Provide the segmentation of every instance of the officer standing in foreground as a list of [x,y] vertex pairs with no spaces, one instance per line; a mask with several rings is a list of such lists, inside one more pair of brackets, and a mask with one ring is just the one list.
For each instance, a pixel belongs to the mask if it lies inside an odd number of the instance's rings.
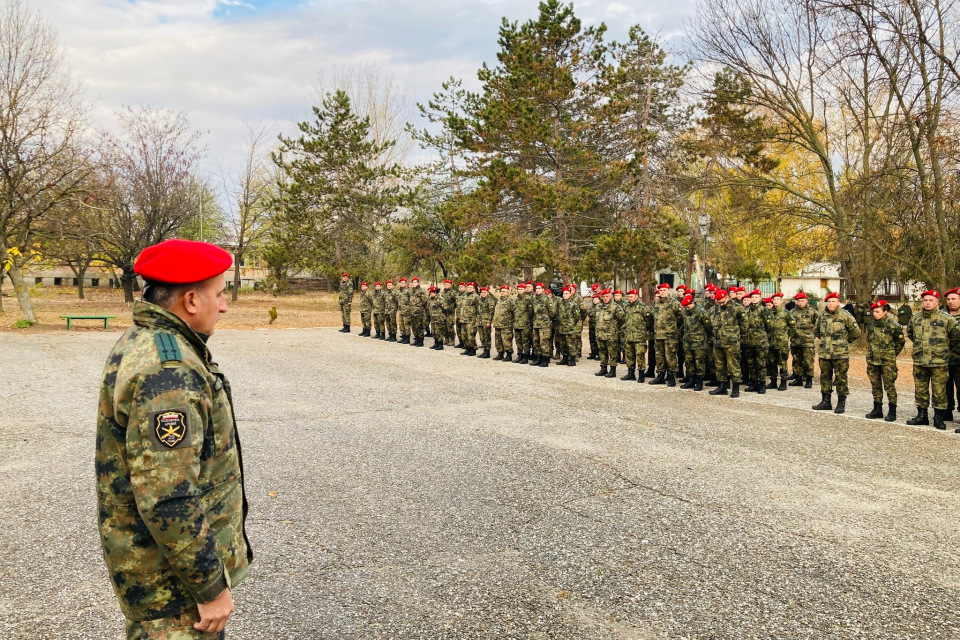
[[726,290],[720,289],[714,294],[717,307],[712,318],[716,373],[721,385],[708,393],[713,396],[727,395],[729,389],[731,398],[739,398],[739,388],[742,380],[740,363],[741,349],[741,336],[745,328],[744,309],[737,301],[731,300]]
[[409,286],[407,296],[409,315],[409,331],[412,338],[410,342],[411,346],[420,347],[424,347],[425,328],[424,321],[427,305],[427,296],[420,284],[418,277],[413,277]]
[[562,298],[557,304],[557,326],[561,359],[558,365],[576,366],[576,360],[580,352],[581,345],[582,329],[581,304],[574,296],[576,286],[571,284],[563,288]]
[[113,587],[127,622],[127,640],[175,640],[224,638],[223,631],[234,608],[231,590],[247,577],[252,554],[244,526],[247,510],[243,481],[242,461],[229,384],[212,358],[206,344],[220,315],[227,311],[224,273],[232,263],[230,254],[214,245],[183,240],[170,240],[143,250],[133,269],[144,281],[143,300],[134,303],[133,324],[115,345],[107,361],[101,383],[95,457],[100,542]]
[[855,319],[851,314],[840,308],[839,294],[834,292],[824,297],[826,308],[819,318],[813,334],[819,341],[819,352],[820,376],[822,400],[819,404],[812,406],[814,410],[832,410],[832,390],[835,381],[839,398],[834,413],[841,414],[845,412],[845,401],[848,394],[849,349],[851,344],[857,341],[861,335]]
[[373,294],[369,289],[368,282],[361,282],[360,305],[361,320],[363,328],[359,336],[364,337],[369,337],[371,329],[374,304]]
[[442,296],[441,298],[439,294],[439,288],[432,286],[428,289],[429,297],[427,304],[427,308],[432,321],[434,344],[429,348],[433,350],[443,350],[447,325]]
[[670,286],[662,283],[658,288],[659,299],[653,311],[654,315],[654,333],[655,340],[657,377],[648,384],[655,385],[665,384],[670,387],[675,386],[679,367],[678,356],[680,328],[683,322],[682,311],[678,301],[671,296]]
[[376,282],[373,297],[373,320],[375,333],[374,338],[384,340],[385,336],[384,316],[385,314],[385,296],[381,282]]
[[599,377],[615,378],[619,351],[618,337],[625,318],[625,314],[622,306],[613,301],[613,293],[609,288],[603,290],[601,294],[602,303],[597,314],[597,335],[601,366],[600,370],[595,375]]
[[553,322],[557,314],[556,303],[545,294],[546,288],[544,284],[538,282],[534,288],[534,295],[532,303],[533,355],[530,365],[544,367],[548,367],[552,355],[553,343]]
[[[771,378],[768,389],[776,389],[780,391],[786,391],[788,378],[787,362],[790,351],[790,338],[794,325],[794,317],[783,308],[783,293],[777,292],[771,296],[772,308],[769,315],[769,339],[768,362]],[[776,383],[779,372],[779,385]]]
[[915,386],[915,399],[917,407],[917,416],[907,421],[908,425],[929,425],[928,410],[932,394],[934,412],[934,426],[940,430],[946,430],[945,419],[947,400],[946,395],[950,354],[960,354],[960,330],[957,320],[939,309],[940,293],[931,289],[921,295],[922,310],[914,314],[906,328],[906,334],[913,346],[913,371]]
[[480,338],[480,345],[483,350],[477,357],[481,359],[489,359],[492,341],[492,328],[495,308],[497,300],[489,292],[489,287],[485,286],[480,288],[480,297],[478,301],[478,330]]
[[882,409],[884,390],[886,390],[889,409],[885,421],[895,422],[898,397],[895,384],[898,376],[897,357],[903,349],[905,342],[902,328],[889,313],[891,307],[883,300],[879,300],[870,306],[873,321],[865,324],[866,329],[868,350],[866,360],[868,377],[871,383],[873,398],[873,410],[864,417],[874,419],[884,417]]
[[511,361],[513,349],[514,317],[514,312],[516,301],[510,294],[510,286],[502,285],[500,289],[500,295],[495,306],[493,326],[495,330],[495,345],[497,354],[494,360],[499,361]]
[[624,309],[623,333],[625,344],[622,348],[625,354],[625,362],[629,373],[620,380],[629,381],[636,380],[642,384],[645,378],[644,371],[648,334],[648,319],[652,313],[647,305],[639,300],[639,289],[632,289],[627,292],[627,304]]
[[340,308],[343,327],[339,332],[346,333],[350,333],[352,302],[354,291],[354,287],[348,273],[344,272],[341,276],[341,281],[338,298]]
[[517,296],[514,306],[514,326],[515,344],[517,352],[517,358],[514,362],[520,364],[527,364],[532,356],[532,283],[517,283]]
[[694,302],[694,294],[688,293],[682,300],[681,305],[684,310],[684,318],[683,347],[685,351],[688,379],[680,388],[702,391],[706,367],[706,356],[712,328],[708,314]]

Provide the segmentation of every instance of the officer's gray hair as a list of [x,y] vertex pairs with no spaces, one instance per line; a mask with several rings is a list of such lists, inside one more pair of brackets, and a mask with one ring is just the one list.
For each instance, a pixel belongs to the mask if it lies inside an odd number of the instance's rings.
[[172,284],[144,280],[142,295],[144,301],[151,303],[166,309],[170,309],[184,292],[191,288],[195,288],[195,285]]

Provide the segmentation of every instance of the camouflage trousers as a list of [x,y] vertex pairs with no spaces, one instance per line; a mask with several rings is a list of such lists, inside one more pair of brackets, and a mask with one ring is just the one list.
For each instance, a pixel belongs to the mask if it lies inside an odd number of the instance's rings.
[[411,335],[417,340],[423,339],[425,330],[422,314],[417,313],[410,316],[408,320],[408,335]]
[[668,338],[664,339],[655,339],[656,367],[658,373],[672,373],[677,374],[679,370],[678,354],[679,344],[677,338]]
[[451,313],[444,316],[445,332],[444,330],[445,341],[444,339],[445,345],[450,346],[454,345],[456,337],[455,315]]
[[749,381],[764,381],[766,376],[766,366],[767,346],[754,346],[742,345],[742,355],[746,365],[745,378]]
[[590,323],[588,329],[588,338],[590,346],[591,354],[597,354],[599,351],[598,340],[596,334],[596,326],[592,323]]
[[885,390],[890,404],[897,404],[898,399],[895,382],[898,376],[898,369],[896,364],[888,365],[881,365],[867,364],[867,372],[868,378],[871,384],[873,400],[876,403],[882,403]]
[[926,408],[930,406],[931,394],[933,409],[947,410],[947,385],[949,377],[948,366],[923,367],[914,365],[913,371],[915,386],[915,398],[916,406],[920,408]]
[[399,322],[399,333],[401,337],[406,337],[410,335],[410,323],[411,317],[409,312],[401,312],[398,314]]
[[561,355],[572,358],[580,357],[580,349],[581,337],[576,333],[567,333],[565,334],[558,334],[559,338],[559,350]]
[[340,305],[342,324],[345,325],[350,325],[351,323],[352,303],[345,303]]
[[952,364],[948,366],[949,376],[947,386],[947,411],[953,411],[958,405],[957,401],[960,396],[960,364]]
[[361,319],[362,325],[364,329],[371,329],[372,312],[361,312]]
[[730,381],[740,383],[742,380],[742,375],[740,363],[740,345],[728,347],[714,347],[715,365],[717,379],[723,382],[729,379]]
[[552,356],[552,327],[546,327],[542,328],[533,328],[533,351],[535,355],[548,357]]
[[460,340],[464,348],[476,348],[476,325],[471,323],[460,323]]
[[384,332],[384,315],[379,313],[373,313],[373,324],[376,335]]
[[495,329],[495,348],[498,353],[513,353],[513,336],[514,330],[511,328],[501,328],[499,327]]
[[519,354],[529,354],[532,348],[532,328],[526,328],[520,329],[514,328],[514,335],[516,350]]
[[653,339],[649,339],[647,345],[648,371],[654,371],[656,367],[656,341]]
[[848,379],[849,359],[827,359],[819,358],[820,372],[820,384],[822,393],[827,394],[832,393],[832,389],[835,381],[838,396],[846,397],[849,392]]
[[480,345],[485,349],[489,349],[491,346],[491,334],[492,330],[490,326],[486,325],[486,323],[480,323],[479,329]]
[[807,376],[813,377],[814,373],[814,363],[815,347],[795,346],[792,350],[793,354],[792,365],[794,375]]
[[617,367],[619,356],[619,341],[615,338],[607,340],[597,338],[601,365],[605,366],[609,366]]
[[707,351],[706,345],[689,346],[685,344],[684,348],[686,368],[687,375],[698,376],[704,376],[706,373]]
[[199,613],[191,610],[176,617],[145,621],[127,621],[127,640],[225,640],[225,631],[218,634],[205,633],[195,630],[192,625],[200,620]]
[[780,349],[771,347],[768,351],[767,356],[767,374],[772,377],[780,376],[786,379],[789,375],[787,365],[789,353],[787,349]]
[[638,369],[642,371],[646,365],[645,360],[647,348],[646,341],[626,341],[624,345],[625,360],[626,366],[630,369]]
[[432,317],[432,333],[435,340],[440,343],[444,343],[446,338],[446,324],[444,316]]
[[397,319],[395,313],[386,313],[384,316],[384,320],[385,328],[389,336],[396,336],[398,328],[397,325]]

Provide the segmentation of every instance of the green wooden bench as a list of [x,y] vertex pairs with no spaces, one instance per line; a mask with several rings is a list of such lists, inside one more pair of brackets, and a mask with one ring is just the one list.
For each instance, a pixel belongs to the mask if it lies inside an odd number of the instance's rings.
[[67,330],[70,331],[72,327],[72,321],[77,320],[103,320],[104,324],[104,330],[108,330],[109,326],[109,319],[116,319],[116,316],[98,315],[67,315],[59,317],[67,320]]

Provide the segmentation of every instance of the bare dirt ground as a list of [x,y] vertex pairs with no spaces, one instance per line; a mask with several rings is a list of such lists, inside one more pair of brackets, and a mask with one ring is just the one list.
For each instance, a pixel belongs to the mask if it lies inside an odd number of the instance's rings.
[[[234,386],[251,509],[248,527],[256,557],[249,581],[236,590],[237,612],[228,629],[233,640],[690,639],[952,639],[960,637],[960,476],[960,435],[862,419],[871,402],[863,386],[856,386],[845,417],[809,411],[819,393],[802,389],[734,399],[594,377],[595,366],[532,368],[376,341],[327,329],[218,331],[209,345]],[[121,639],[123,626],[98,547],[93,472],[94,426],[100,372],[116,332],[0,333],[0,638],[15,640]]]

